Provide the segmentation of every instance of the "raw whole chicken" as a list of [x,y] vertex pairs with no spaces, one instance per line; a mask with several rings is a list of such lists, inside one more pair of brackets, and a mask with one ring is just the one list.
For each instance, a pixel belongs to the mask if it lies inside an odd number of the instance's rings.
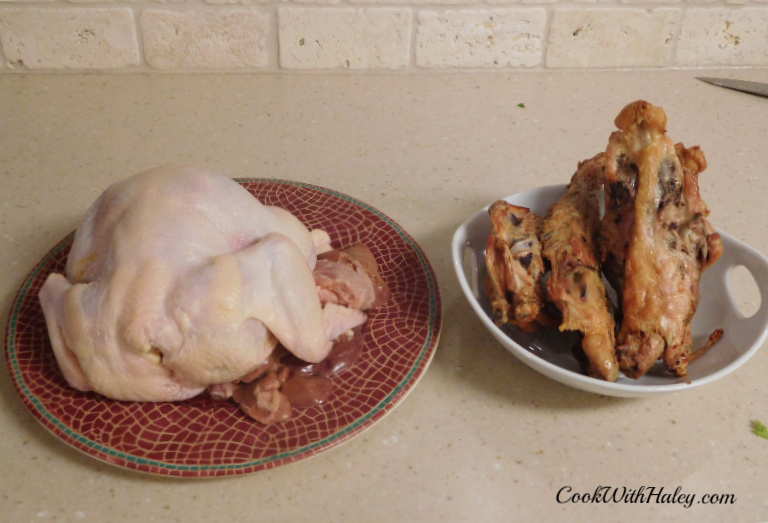
[[113,399],[139,401],[174,401],[194,397],[210,385],[229,383],[253,371],[268,358],[278,341],[296,356],[311,363],[323,360],[331,349],[333,338],[366,320],[365,312],[333,304],[323,309],[312,274],[316,261],[316,247],[327,249],[328,235],[309,231],[288,211],[263,205],[236,182],[198,167],[173,166],[150,170],[110,186],[91,207],[76,234],[67,265],[66,275],[50,274],[39,294],[56,358],[68,383],[81,391],[93,390]]

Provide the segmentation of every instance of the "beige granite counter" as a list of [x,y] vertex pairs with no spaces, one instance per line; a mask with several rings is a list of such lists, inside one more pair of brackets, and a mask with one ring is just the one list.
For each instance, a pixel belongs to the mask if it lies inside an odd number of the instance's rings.
[[[495,342],[469,308],[458,287],[450,260],[449,241],[459,223],[494,199],[539,185],[566,182],[579,161],[604,148],[616,113],[628,102],[642,97],[667,109],[671,137],[703,148],[711,165],[700,181],[715,224],[763,252],[768,252],[768,175],[768,100],[706,85],[693,79],[702,71],[357,76],[339,75],[3,76],[0,80],[0,317],[4,327],[13,297],[28,270],[64,235],[75,228],[88,206],[110,182],[169,161],[204,164],[233,177],[257,176],[299,180],[343,191],[380,209],[400,223],[421,244],[436,269],[443,293],[445,327],[433,363],[416,389],[393,413],[356,439],[305,462],[231,479],[193,481],[143,475],[105,465],[66,446],[40,426],[18,398],[4,365],[0,377],[0,520],[9,522],[86,521],[412,521],[709,521],[768,522],[768,442],[750,433],[750,419],[768,420],[768,351],[763,350],[737,372],[713,384],[675,395],[636,400],[603,397],[567,388],[530,370]],[[556,495],[561,486],[588,493],[599,486],[654,487],[701,496],[708,493],[735,494],[734,505],[604,504],[557,504]],[[766,70],[726,70],[716,74],[768,81]]]

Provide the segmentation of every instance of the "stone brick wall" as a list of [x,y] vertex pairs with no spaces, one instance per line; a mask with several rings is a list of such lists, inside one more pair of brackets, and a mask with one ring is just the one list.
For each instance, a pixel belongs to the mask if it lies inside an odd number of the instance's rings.
[[0,72],[41,71],[281,71],[374,70],[414,72],[425,71],[548,69],[768,66],[768,0],[401,0],[295,0],[284,2],[265,0],[183,0],[179,1],[71,0],[0,0]]

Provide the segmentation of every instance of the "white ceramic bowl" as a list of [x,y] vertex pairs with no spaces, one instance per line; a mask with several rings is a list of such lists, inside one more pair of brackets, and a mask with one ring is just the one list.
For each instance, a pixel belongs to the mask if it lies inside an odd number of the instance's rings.
[[[458,228],[453,237],[452,252],[455,270],[464,293],[473,309],[486,327],[501,344],[526,364],[550,378],[572,387],[599,394],[623,397],[639,397],[686,390],[712,382],[734,371],[748,360],[762,345],[768,334],[768,258],[720,230],[725,251],[718,262],[704,273],[700,286],[701,300],[692,324],[693,348],[703,347],[709,335],[717,328],[724,328],[724,335],[709,351],[690,364],[686,378],[673,377],[659,362],[644,376],[636,381],[621,375],[614,384],[582,375],[570,349],[578,339],[576,333],[559,333],[556,328],[529,334],[511,326],[497,327],[491,319],[491,307],[485,292],[485,247],[492,227],[486,206]],[[761,306],[753,316],[746,318],[739,309],[730,287],[732,269],[742,265],[747,268],[754,278],[761,294]],[[566,184],[533,189],[504,198],[510,203],[529,208],[541,216],[545,215],[549,207],[564,193]]]

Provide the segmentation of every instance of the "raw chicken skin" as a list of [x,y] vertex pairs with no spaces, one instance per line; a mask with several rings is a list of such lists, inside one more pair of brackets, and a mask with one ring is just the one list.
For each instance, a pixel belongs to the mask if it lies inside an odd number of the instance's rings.
[[113,399],[140,401],[173,401],[189,398],[202,392],[208,385],[230,382],[256,369],[273,350],[278,340],[299,358],[315,363],[325,358],[332,346],[330,337],[339,315],[321,308],[312,273],[316,259],[314,237],[290,212],[262,205],[235,181],[195,167],[173,166],[150,170],[110,186],[92,206],[77,232],[67,265],[67,276],[51,274],[39,294],[57,360],[69,384],[80,390],[94,390]]

